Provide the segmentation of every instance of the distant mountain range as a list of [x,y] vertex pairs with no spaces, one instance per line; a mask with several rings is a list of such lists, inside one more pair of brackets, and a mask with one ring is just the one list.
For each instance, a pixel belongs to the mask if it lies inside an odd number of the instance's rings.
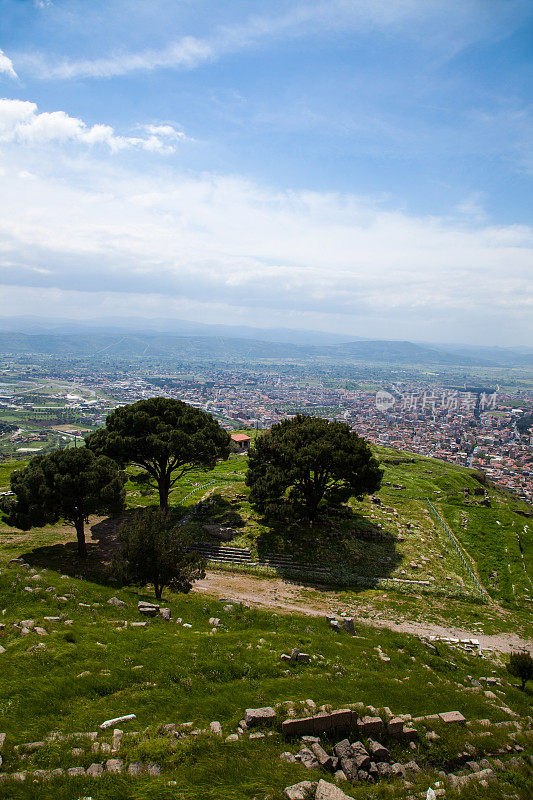
[[[372,340],[362,339],[342,342],[342,337],[320,332],[205,325],[177,320],[172,321],[175,327],[188,326],[196,330],[184,333],[129,330],[122,320],[115,320],[108,330],[99,329],[99,320],[90,323],[61,322],[30,319],[4,320],[0,320],[0,353],[7,355],[53,355],[66,357],[169,358],[185,361],[226,361],[232,363],[262,360],[282,360],[303,363],[354,363],[406,364],[428,366],[533,367],[533,350],[526,348],[472,347],[456,345],[419,344],[407,341]],[[144,326],[143,320],[136,323],[137,327]],[[135,324],[128,320],[133,329]]]
[[244,326],[198,323],[174,318],[152,319],[141,318],[133,319],[128,317],[111,319],[97,318],[85,321],[66,319],[52,319],[33,317],[0,317],[0,331],[33,334],[51,334],[126,333],[143,335],[148,334],[171,334],[183,336],[221,337],[235,339],[251,339],[260,341],[299,344],[335,344],[360,339],[355,337],[315,331],[284,328],[259,328]]

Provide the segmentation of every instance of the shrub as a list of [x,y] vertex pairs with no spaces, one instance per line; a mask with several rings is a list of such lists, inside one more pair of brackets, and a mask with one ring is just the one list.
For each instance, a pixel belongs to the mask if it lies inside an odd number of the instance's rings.
[[199,553],[191,549],[191,539],[176,526],[168,512],[157,507],[153,507],[137,512],[124,523],[117,535],[123,544],[122,554],[123,560],[114,562],[114,572],[124,584],[135,584],[141,586],[153,583],[156,599],[161,598],[164,587],[168,586],[176,591],[187,593],[192,587],[193,582],[205,577],[205,564]]
[[521,681],[521,689],[524,690],[527,681],[533,678],[533,659],[528,651],[517,651],[510,654],[509,662],[507,665],[507,670],[511,675],[520,679]]

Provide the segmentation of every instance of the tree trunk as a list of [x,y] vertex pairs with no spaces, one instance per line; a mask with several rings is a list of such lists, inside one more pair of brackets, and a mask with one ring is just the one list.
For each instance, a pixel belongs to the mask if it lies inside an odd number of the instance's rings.
[[154,587],[155,595],[157,600],[161,600],[162,593],[162,589],[163,587],[158,585],[154,583]]
[[160,508],[164,511],[168,511],[168,499],[170,487],[169,484],[170,483],[169,478],[165,477],[158,479],[158,490],[159,494]]
[[85,539],[84,526],[84,518],[80,516],[75,522],[75,526],[77,537],[77,545],[78,557],[82,559],[87,559],[87,548]]
[[310,495],[307,499],[307,509],[309,522],[312,528],[318,513],[318,508],[321,498],[320,496],[317,500],[316,495]]

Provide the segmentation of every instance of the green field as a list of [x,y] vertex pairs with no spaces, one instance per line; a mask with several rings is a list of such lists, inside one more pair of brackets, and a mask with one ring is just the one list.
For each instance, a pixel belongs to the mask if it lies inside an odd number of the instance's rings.
[[[213,474],[193,473],[182,479],[172,493],[171,502],[184,510],[196,504],[201,497],[209,497],[210,506],[205,512],[194,516],[188,524],[198,538],[207,538],[204,528],[206,521],[234,527],[235,537],[228,545],[249,548],[254,558],[268,553],[291,554],[296,561],[311,567],[334,561],[333,583],[350,586],[350,575],[380,582],[388,589],[408,591],[409,585],[391,584],[390,580],[415,581],[414,589],[439,595],[497,600],[511,607],[527,605],[532,592],[533,558],[533,532],[527,529],[527,519],[521,514],[530,512],[526,504],[493,486],[486,487],[491,507],[482,505],[485,496],[473,494],[485,490],[472,471],[439,461],[376,447],[377,454],[385,470],[379,505],[367,498],[362,502],[352,501],[348,512],[328,521],[326,537],[305,529],[295,530],[289,545],[283,531],[265,524],[250,507],[244,482],[246,459],[235,457],[217,467]],[[157,502],[157,494],[129,483],[128,502],[133,505],[145,505]],[[454,547],[444,527],[433,514],[428,500],[450,528],[459,547]]]
[[[2,752],[4,773],[105,763],[106,756],[91,751],[91,742],[83,738],[51,740],[50,734],[95,731],[104,719],[134,712],[136,720],[121,726],[125,733],[138,732],[126,738],[118,756],[125,762],[157,763],[163,769],[160,777],[107,776],[98,781],[85,778],[0,783],[0,798],[190,798],[281,799],[283,787],[305,779],[318,780],[321,772],[279,760],[281,751],[298,751],[297,741],[283,741],[274,725],[274,736],[230,742],[205,733],[173,741],[158,730],[163,723],[190,723],[202,731],[213,719],[221,722],[224,737],[235,730],[246,708],[294,701],[296,715],[302,715],[306,699],[336,708],[359,702],[371,715],[387,707],[395,714],[423,715],[450,710],[461,710],[469,720],[488,720],[463,729],[434,726],[441,738],[435,745],[424,737],[425,726],[417,725],[422,735],[412,750],[389,741],[395,760],[416,760],[423,772],[412,777],[410,788],[399,779],[387,779],[374,786],[342,787],[355,797],[404,798],[438,780],[438,769],[459,770],[458,754],[467,743],[481,760],[511,743],[529,747],[532,734],[526,730],[509,740],[510,727],[495,724],[527,717],[533,692],[523,693],[512,685],[499,660],[486,661],[440,644],[437,653],[417,638],[357,626],[357,637],[332,632],[324,620],[271,614],[236,605],[225,611],[224,603],[209,597],[168,595],[172,616],[192,626],[153,619],[145,629],[125,624],[140,619],[135,603],[146,595],[61,576],[55,571],[32,572],[15,566],[2,570],[0,585],[4,604],[0,696],[0,729],[8,735]],[[520,769],[501,774],[498,793],[469,794],[473,797],[503,797],[511,784],[518,797],[526,800],[533,784]],[[279,656],[295,647],[316,657],[310,663],[287,667]],[[499,682],[494,699],[486,697],[476,680],[490,672]],[[31,631],[24,636],[12,623],[31,619],[47,633]],[[118,596],[126,605],[119,609],[106,603],[111,596]],[[212,636],[209,618],[219,617],[222,626]],[[20,744],[45,741],[30,753]],[[384,665],[375,648],[379,646],[391,659]],[[99,742],[111,742],[111,731],[98,734]],[[287,707],[278,707],[278,722],[287,716]],[[59,616],[60,620],[45,622],[44,616]]]
[[[421,715],[459,709],[473,725],[457,729],[431,723],[440,740],[426,738],[427,726],[417,725],[421,735],[411,750],[389,741],[394,757],[403,763],[414,758],[423,771],[404,780],[388,778],[374,785],[341,786],[353,798],[414,798],[436,784],[439,769],[457,772],[462,768],[458,754],[467,745],[477,761],[498,755],[505,767],[486,788],[471,783],[461,798],[530,798],[533,785],[524,765],[508,763],[516,745],[531,750],[532,686],[521,692],[504,669],[504,656],[487,652],[483,658],[441,643],[435,650],[418,637],[356,623],[356,637],[332,631],[322,616],[312,617],[250,608],[205,594],[178,595],[167,592],[163,604],[171,608],[172,618],[192,627],[154,618],[144,629],[130,625],[140,618],[135,604],[151,594],[113,586],[107,566],[114,551],[116,522],[93,520],[88,528],[90,558],[85,566],[76,559],[72,529],[60,524],[22,533],[0,526],[0,646],[0,732],[6,732],[1,773],[105,763],[107,755],[93,753],[88,739],[49,739],[50,734],[95,731],[104,719],[134,712],[136,720],[121,726],[126,734],[119,755],[124,762],[158,763],[161,776],[106,775],[101,779],[58,777],[51,781],[0,782],[0,799],[140,798],[281,800],[284,786],[328,776],[279,759],[281,751],[298,751],[298,741],[283,741],[278,728],[289,707],[276,705],[294,700],[296,714],[303,714],[308,697],[318,706],[344,707],[361,702],[368,713]],[[312,604],[325,596],[337,611],[345,609],[358,616],[419,620],[467,626],[474,632],[512,631],[532,637],[530,605],[531,540],[525,531],[527,506],[510,495],[488,486],[490,506],[480,505],[484,497],[473,492],[480,484],[470,471],[441,462],[379,448],[377,453],[386,471],[378,503],[365,498],[318,531],[295,530],[294,560],[310,566],[297,580],[301,602]],[[255,560],[269,552],[288,552],[281,530],[269,527],[250,509],[244,478],[246,459],[238,456],[218,465],[213,473],[192,472],[180,480],[171,496],[172,512],[200,537],[207,538],[206,523],[232,527],[236,535],[227,545],[248,547]],[[279,714],[271,736],[225,743],[225,736],[235,732],[246,707],[276,706]],[[202,732],[213,719],[222,723],[223,739],[205,732],[175,740],[159,731],[163,723],[188,723]],[[127,499],[130,508],[157,503],[157,492],[135,481],[136,470],[130,470]],[[340,568],[331,572],[331,587],[319,588],[311,570],[326,560]],[[279,656],[295,647],[312,655],[311,664],[287,665]],[[451,528],[464,562],[429,507],[428,499]],[[0,485],[7,486],[10,471],[23,463],[1,465]],[[20,620],[30,620],[45,631],[21,633]],[[482,676],[494,677],[498,683],[488,695]],[[353,574],[372,580],[368,586],[349,582]],[[119,609],[105,602],[114,595],[126,604]],[[213,635],[209,618],[219,617],[222,625]],[[30,753],[20,744],[46,741]],[[30,567],[7,563],[21,555]],[[487,596],[476,595],[472,574]],[[111,731],[98,735],[99,742],[111,742]],[[408,579],[427,581],[427,585],[402,585]],[[276,573],[257,567],[263,578]],[[383,663],[378,648],[391,659]],[[446,798],[456,797],[447,787]]]
[[[253,562],[263,562],[271,556],[291,556],[296,577],[300,573],[344,589],[382,589],[403,594],[425,594],[491,604],[496,602],[508,609],[529,609],[533,590],[533,533],[525,515],[532,513],[527,505],[512,495],[491,485],[483,486],[473,471],[444,462],[377,447],[376,453],[385,471],[382,487],[376,497],[351,502],[347,508],[317,529],[293,528],[288,538],[284,527],[266,524],[253,510],[247,500],[248,491],[244,481],[247,461],[244,456],[232,456],[228,461],[219,463],[213,472],[193,471],[181,478],[171,493],[170,504],[177,519],[187,518],[186,525],[197,540],[214,542],[204,525],[215,524],[231,528],[234,538],[223,544],[249,549]],[[157,490],[138,480],[141,471],[130,468],[127,486],[127,505],[132,508],[158,504]],[[0,487],[7,487],[10,470],[24,463],[0,465]],[[47,532],[34,531],[24,541],[49,539],[54,544],[54,527]],[[16,532],[12,530],[8,549],[10,554],[18,554]],[[267,575],[276,573],[264,564],[256,566],[256,574]],[[330,576],[326,579],[320,571],[326,565]]]

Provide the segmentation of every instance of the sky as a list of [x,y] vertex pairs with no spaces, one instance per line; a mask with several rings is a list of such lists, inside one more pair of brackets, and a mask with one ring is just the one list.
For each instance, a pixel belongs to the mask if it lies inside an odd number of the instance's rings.
[[533,343],[533,2],[527,0],[149,0],[0,0],[0,315],[70,318],[178,318],[202,322],[318,330],[374,338],[513,346]]

